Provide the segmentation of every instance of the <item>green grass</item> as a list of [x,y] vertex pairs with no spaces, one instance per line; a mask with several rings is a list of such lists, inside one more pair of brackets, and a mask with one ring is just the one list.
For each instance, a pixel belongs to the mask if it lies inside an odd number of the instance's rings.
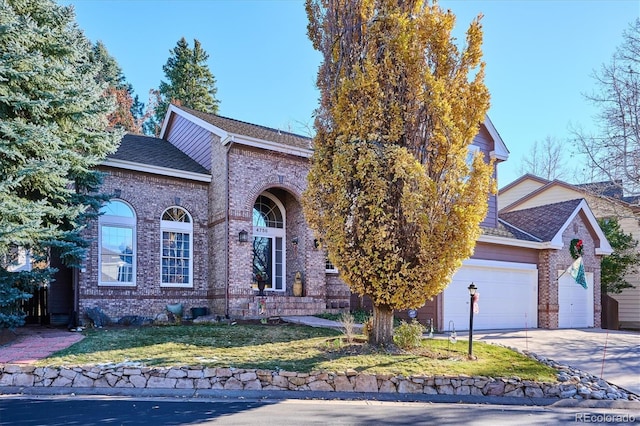
[[[366,322],[372,315],[371,311],[357,310],[350,313],[354,318],[355,322],[361,324]],[[324,313],[315,315],[317,317],[335,321],[340,321],[342,317],[342,314]]]
[[39,365],[60,366],[88,365],[135,362],[148,366],[173,366],[192,365],[218,367],[250,368],[307,372],[318,370],[343,371],[347,369],[377,374],[430,375],[464,374],[472,376],[510,377],[515,376],[528,380],[555,381],[555,371],[527,357],[502,347],[474,342],[474,354],[479,359],[472,361],[466,359],[468,342],[462,340],[453,345],[446,339],[424,339],[422,347],[410,352],[395,354],[376,350],[365,343],[347,343],[339,331],[295,325],[239,325],[191,325],[87,330],[82,341],[39,362]]

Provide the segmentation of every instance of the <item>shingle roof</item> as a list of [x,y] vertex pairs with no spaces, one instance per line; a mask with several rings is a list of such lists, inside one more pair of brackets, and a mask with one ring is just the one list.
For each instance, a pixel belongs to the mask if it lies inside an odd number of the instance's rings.
[[188,113],[228,132],[233,134],[246,136],[267,141],[273,142],[305,149],[312,149],[312,139],[307,137],[284,131],[220,116],[197,111],[186,107],[178,106],[177,108],[181,109]]
[[125,134],[117,151],[107,157],[107,160],[114,159],[179,170],[190,172],[205,174],[210,174],[205,168],[167,141],[162,139],[142,135],[130,134]]
[[622,180],[617,180],[615,181],[591,182],[592,183],[576,184],[575,186],[586,190],[595,194],[618,199],[623,199],[623,195]]
[[483,234],[493,236],[503,237],[526,241],[540,242],[540,239],[523,232],[507,223],[499,220],[497,228],[485,227],[481,227]]
[[551,241],[564,225],[583,199],[575,199],[567,201],[499,214],[499,218],[508,225],[514,227],[538,238],[542,241]]

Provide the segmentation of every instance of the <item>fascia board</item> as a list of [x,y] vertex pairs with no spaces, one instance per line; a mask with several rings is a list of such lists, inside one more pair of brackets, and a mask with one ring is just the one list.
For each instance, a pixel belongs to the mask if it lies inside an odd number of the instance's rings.
[[488,235],[483,234],[479,237],[477,241],[480,242],[501,245],[517,247],[537,249],[537,250],[552,249],[561,249],[562,245],[558,246],[549,242],[536,242],[532,241],[518,240],[511,238]]
[[211,182],[212,178],[211,175],[204,174],[180,170],[156,166],[123,160],[111,159],[112,160],[107,160],[101,163],[102,166],[112,167],[117,168],[154,174],[165,176],[174,177],[203,182]]
[[302,148],[298,148],[293,146],[260,139],[237,134],[229,134],[229,138],[223,139],[223,144],[229,144],[232,140],[234,144],[239,144],[274,151],[306,158],[311,158],[314,150]]
[[177,107],[173,105],[170,105],[164,120],[162,129],[159,138],[164,139],[166,128],[169,122],[168,118],[171,113],[174,113],[213,133],[219,136],[223,140],[228,139],[229,133],[224,130],[218,127]]
[[613,253],[613,250],[604,233],[601,229],[596,219],[584,198],[574,210],[567,220],[556,234],[552,240],[551,239],[552,244],[564,247],[562,236],[572,220],[577,216],[580,211],[583,211],[586,216],[590,226],[593,228],[600,241],[600,246],[595,248],[597,254],[607,255]]

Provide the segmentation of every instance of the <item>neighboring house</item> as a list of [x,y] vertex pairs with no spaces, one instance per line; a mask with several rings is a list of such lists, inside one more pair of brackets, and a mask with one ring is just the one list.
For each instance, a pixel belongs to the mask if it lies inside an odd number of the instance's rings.
[[[624,233],[632,234],[633,239],[640,240],[640,212],[639,197],[624,197],[621,186],[614,182],[602,182],[574,185],[557,180],[550,181],[533,175],[527,174],[510,183],[500,190],[498,200],[500,215],[541,206],[562,201],[584,198],[597,218],[617,217]],[[640,273],[627,275],[627,281],[635,287],[626,289],[620,294],[609,294],[619,302],[618,310],[620,326],[626,328],[640,328]]]
[[[105,174],[102,192],[115,195],[111,203],[104,206],[102,217],[85,230],[92,241],[84,268],[73,273],[73,308],[83,317],[89,308],[99,307],[113,319],[131,315],[154,317],[165,311],[166,304],[182,303],[188,315],[190,308],[206,307],[215,315],[242,318],[339,312],[358,307],[359,298],[353,296],[330,263],[303,217],[301,202],[312,153],[311,138],[171,105],[158,138],[135,135],[125,136],[119,149],[99,167]],[[599,293],[599,257],[611,251],[585,202],[559,206],[553,211],[534,211],[522,221],[534,220],[538,227],[530,227],[515,216],[505,220],[498,217],[497,196],[488,196],[489,210],[473,257],[456,273],[450,286],[418,312],[423,323],[432,318],[437,329],[466,328],[469,316],[468,286],[473,281],[480,290],[480,311],[475,318],[475,328],[487,328],[599,326],[600,304],[592,296]],[[574,283],[558,287],[558,275],[570,265],[569,241],[576,237],[585,240],[585,261],[590,285],[588,291]],[[497,163],[507,160],[509,152],[488,117],[474,140],[472,150],[479,150]],[[303,282],[302,296],[294,294],[294,279],[299,271]],[[267,288],[262,296],[258,289],[258,282]]]

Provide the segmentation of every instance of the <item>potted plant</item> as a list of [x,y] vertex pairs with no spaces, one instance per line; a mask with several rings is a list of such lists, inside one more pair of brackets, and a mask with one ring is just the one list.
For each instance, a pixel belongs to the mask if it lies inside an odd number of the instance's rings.
[[267,275],[262,272],[257,272],[255,275],[255,279],[258,285],[259,293],[260,297],[264,295],[264,290],[268,279]]

